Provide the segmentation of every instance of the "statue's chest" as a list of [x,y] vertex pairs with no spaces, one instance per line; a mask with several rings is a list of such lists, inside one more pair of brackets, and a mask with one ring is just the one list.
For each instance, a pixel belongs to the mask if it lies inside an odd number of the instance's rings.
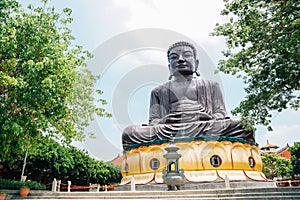
[[197,101],[197,92],[196,85],[194,81],[190,81],[192,82],[175,82],[170,84],[170,101],[171,103],[176,102],[182,99],[188,99],[193,101]]

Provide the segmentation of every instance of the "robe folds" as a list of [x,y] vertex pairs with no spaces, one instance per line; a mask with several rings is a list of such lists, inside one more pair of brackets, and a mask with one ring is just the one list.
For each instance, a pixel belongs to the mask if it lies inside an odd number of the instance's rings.
[[[173,82],[170,81],[153,89],[151,93],[149,116],[149,124],[145,126],[131,125],[124,129],[122,136],[123,149],[126,149],[132,145],[157,140],[161,140],[184,137],[211,136],[224,136],[240,138],[251,141],[254,141],[254,132],[244,130],[244,124],[238,119],[232,119],[226,116],[226,110],[222,94],[218,83],[210,80],[197,79],[193,79],[185,89],[187,96],[195,96],[194,100],[179,97],[175,103],[176,95]],[[205,113],[211,117],[208,119],[204,118],[198,113]]]

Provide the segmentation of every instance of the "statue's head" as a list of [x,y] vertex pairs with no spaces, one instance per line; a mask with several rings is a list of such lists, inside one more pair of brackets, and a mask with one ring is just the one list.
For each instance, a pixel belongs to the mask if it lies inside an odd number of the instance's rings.
[[195,47],[191,44],[187,42],[176,42],[169,47],[168,51],[168,55],[169,69],[172,76],[179,76],[192,75],[197,71],[199,62],[196,57],[196,51]]

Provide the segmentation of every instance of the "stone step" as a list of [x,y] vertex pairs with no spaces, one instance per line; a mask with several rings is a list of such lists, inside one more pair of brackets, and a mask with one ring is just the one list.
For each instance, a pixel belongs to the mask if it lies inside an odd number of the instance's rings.
[[[169,196],[161,197],[151,197],[153,198],[145,197],[121,197],[123,198],[118,197],[100,198],[96,196],[94,197],[92,196],[88,198],[83,198],[91,200],[96,199],[101,199],[118,200],[122,199],[135,200],[140,199],[144,200],[163,199],[168,200],[166,199],[172,200],[176,199],[181,200],[196,200],[194,199],[202,200],[206,200],[204,199],[210,200],[214,200],[212,199],[219,200],[244,200],[242,199],[251,200],[299,200],[300,196],[261,196],[241,197],[206,197],[198,196],[190,197],[192,196],[186,197],[178,197],[180,196],[172,197],[167,197]],[[10,198],[13,199],[36,199],[51,200],[58,199],[63,200],[67,200],[82,199],[81,197],[67,198],[47,197],[40,197],[30,198],[26,197],[26,198],[19,197],[17,198]]]
[[[226,189],[226,185],[224,181],[218,181],[216,182],[200,183],[186,182],[182,187],[181,185],[181,190],[201,190],[216,189],[220,190],[221,189]],[[231,181],[229,184],[231,189],[235,189],[256,188],[275,188],[276,186],[275,182],[267,182],[247,181]],[[165,184],[157,184],[149,183],[151,184],[140,185],[136,185],[135,187],[136,191],[167,191],[167,188]],[[130,191],[131,189],[131,184],[126,184],[128,185],[118,186],[115,187],[115,191]]]
[[[300,196],[297,197],[293,196],[287,196],[281,197],[271,196],[265,197],[267,196],[256,196],[252,197],[210,197],[212,198],[204,197],[198,197],[192,198],[188,197],[184,198],[177,197],[159,198],[161,197],[149,198],[142,197],[134,198],[125,198],[123,199],[134,200],[151,200],[155,199],[174,200],[196,200],[194,199],[201,200],[245,200],[243,199],[248,200],[299,200],[300,198]],[[57,198],[52,197],[48,198],[33,198],[35,199],[52,200],[59,199]],[[99,200],[99,198],[98,197],[95,197],[91,198],[87,198],[90,200]],[[120,200],[120,198],[106,198],[104,199],[115,200]],[[74,200],[74,199],[73,197],[72,199],[68,198],[64,198],[59,200]],[[25,199],[23,198],[18,198],[21,199]],[[74,198],[76,199],[79,199],[78,198]],[[16,198],[11,198],[14,199]]]
[[283,199],[300,199],[300,187],[293,188],[273,188],[239,189],[231,189],[211,190],[169,191],[139,191],[133,192],[129,191],[123,192],[71,192],[69,193],[65,192],[31,191],[30,196],[26,197],[22,197],[15,195],[10,199],[41,199],[45,200],[50,199],[72,200],[77,199],[108,199],[112,200],[117,199],[131,199],[129,200],[142,199],[144,200],[149,199],[179,199],[184,200],[193,199],[221,199],[234,199],[238,200],[245,199],[249,200],[260,199],[268,199],[272,200]]

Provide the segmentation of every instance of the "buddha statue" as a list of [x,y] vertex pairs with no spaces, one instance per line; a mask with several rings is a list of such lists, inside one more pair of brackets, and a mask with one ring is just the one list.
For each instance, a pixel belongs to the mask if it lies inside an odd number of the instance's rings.
[[122,136],[122,141],[124,150],[128,149],[131,145],[160,140],[168,140],[176,138],[182,138],[202,136],[223,136],[241,138],[250,141],[254,141],[254,131],[245,130],[244,125],[240,120],[227,117],[226,111],[222,94],[218,83],[211,80],[204,80],[193,75],[195,74],[199,77],[198,68],[199,61],[196,56],[196,49],[192,44],[185,42],[177,42],[169,47],[167,54],[169,66],[170,76],[169,81],[153,89],[151,93],[149,116],[149,124],[141,126],[139,125],[131,125],[124,129]]

